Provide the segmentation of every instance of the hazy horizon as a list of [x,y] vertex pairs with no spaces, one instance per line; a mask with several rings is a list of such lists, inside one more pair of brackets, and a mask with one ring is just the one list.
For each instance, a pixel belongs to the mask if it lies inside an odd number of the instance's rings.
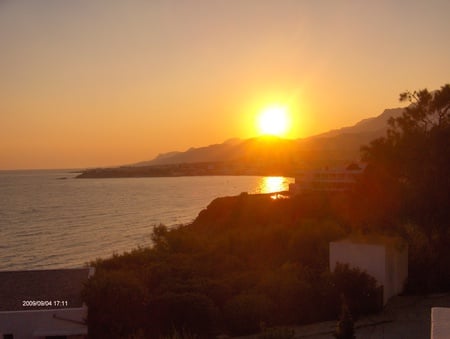
[[292,139],[302,138],[353,124],[363,119],[379,115],[384,109],[402,106],[397,100],[400,92],[425,88],[433,90],[450,81],[450,45],[446,43],[450,25],[446,15],[450,12],[450,1],[410,1],[363,3],[356,1],[215,1],[197,0],[178,2],[137,0],[124,2],[99,0],[74,2],[7,0],[0,2],[0,42],[3,46],[0,66],[0,170],[21,169],[62,169],[113,166],[153,159],[157,154],[220,143],[234,137],[244,139],[257,136],[256,117],[269,105],[282,105],[288,108],[291,121],[285,137]]

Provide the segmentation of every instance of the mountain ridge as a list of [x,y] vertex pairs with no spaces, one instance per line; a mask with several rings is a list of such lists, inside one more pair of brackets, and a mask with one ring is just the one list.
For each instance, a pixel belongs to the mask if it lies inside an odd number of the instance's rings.
[[385,135],[388,127],[387,123],[390,118],[398,116],[402,113],[404,108],[385,109],[379,116],[364,119],[353,125],[344,127],[301,139],[284,139],[275,137],[269,138],[265,136],[246,139],[232,138],[227,140],[222,143],[199,147],[192,147],[185,151],[174,151],[160,154],[153,159],[136,163],[131,166],[175,165],[173,164],[208,162],[239,161],[257,161],[258,157],[263,157],[261,148],[267,148],[267,140],[277,140],[277,145],[271,145],[272,152],[266,151],[264,158],[271,157],[279,157],[279,152],[292,160],[293,156],[286,153],[290,152],[297,153],[305,158],[306,153],[317,152],[323,156],[311,155],[309,161],[318,162],[336,162],[354,161],[359,152],[360,147],[374,139]]

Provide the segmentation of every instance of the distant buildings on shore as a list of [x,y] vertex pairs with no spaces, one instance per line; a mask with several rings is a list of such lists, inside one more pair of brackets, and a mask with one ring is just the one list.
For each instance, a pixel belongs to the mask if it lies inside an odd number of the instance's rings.
[[326,167],[322,169],[305,171],[299,172],[295,177],[295,183],[289,184],[289,194],[294,195],[312,192],[347,192],[353,190],[357,181],[357,178],[364,172],[364,166],[354,163],[353,163],[343,168],[330,168]]

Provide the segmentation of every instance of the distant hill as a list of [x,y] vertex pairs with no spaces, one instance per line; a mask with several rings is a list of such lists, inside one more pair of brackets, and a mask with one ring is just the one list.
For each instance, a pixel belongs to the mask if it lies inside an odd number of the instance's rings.
[[160,154],[154,160],[140,162],[134,165],[136,166],[148,166],[172,164],[187,163],[210,162],[217,162],[232,159],[238,156],[235,148],[243,142],[239,139],[230,139],[221,144],[216,144],[198,148],[191,148],[184,152],[173,152]]
[[362,120],[354,125],[345,127],[303,139],[293,140],[288,140],[275,137],[260,137],[243,140],[239,139],[231,139],[219,144],[196,148],[191,148],[183,152],[173,152],[161,154],[152,160],[138,163],[133,166],[147,166],[210,162],[230,162],[257,163],[267,162],[284,163],[306,163],[312,166],[331,165],[358,160],[361,146],[367,144],[373,139],[385,135],[389,118],[399,116],[404,108],[387,109],[378,116]]
[[398,116],[403,112],[402,108],[386,110],[377,117],[365,119],[352,126],[345,127],[303,139],[291,140],[266,136],[247,139],[229,139],[223,143],[189,149],[183,152],[177,151],[161,154],[152,160],[131,165],[112,168],[101,168],[86,170],[78,178],[152,177],[214,175],[275,175],[294,176],[301,169],[343,165],[360,160],[360,148],[376,138],[385,135],[388,127],[387,122],[389,118]]
[[382,137],[386,131],[388,121],[391,117],[395,117],[399,116],[403,112],[403,108],[385,109],[379,116],[370,118],[364,119],[354,125],[332,130],[325,133],[310,137],[312,138],[325,137],[333,137],[338,136],[344,134],[362,134],[366,133],[371,134],[377,134]]

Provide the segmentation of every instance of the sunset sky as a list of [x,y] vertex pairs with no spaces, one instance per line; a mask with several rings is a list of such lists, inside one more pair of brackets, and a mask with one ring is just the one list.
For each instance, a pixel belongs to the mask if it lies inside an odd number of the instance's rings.
[[401,91],[425,88],[436,89],[450,81],[450,19],[450,1],[399,1],[213,0],[138,0],[122,1],[0,0],[0,169],[73,168],[120,165],[151,159],[160,153],[220,143],[232,137],[247,138],[258,135],[256,116],[269,105],[283,105],[289,108],[292,124],[286,137],[301,138],[354,123],[364,118],[378,115],[386,108],[399,107],[398,96]]

